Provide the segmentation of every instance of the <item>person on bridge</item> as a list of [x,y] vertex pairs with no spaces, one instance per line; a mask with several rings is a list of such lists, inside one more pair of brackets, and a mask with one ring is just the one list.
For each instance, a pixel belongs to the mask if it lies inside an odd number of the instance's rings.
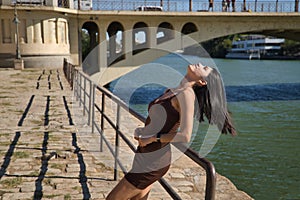
[[237,0],[231,0],[232,4],[232,12],[233,12],[237,11],[235,9],[235,1]]
[[222,12],[226,12],[227,10],[227,1],[226,0],[222,0]]
[[226,0],[226,4],[227,8],[226,6],[226,11],[228,11],[229,13],[230,9],[230,0]]
[[171,150],[170,143],[188,143],[191,139],[194,115],[199,122],[203,122],[205,116],[209,123],[216,126],[221,133],[237,135],[227,108],[225,92],[222,80],[218,70],[201,64],[193,64],[188,65],[186,74],[179,84],[176,88],[166,90],[161,96],[150,102],[148,109],[149,114],[146,120],[144,127],[140,127],[135,130],[134,137],[138,141],[138,145],[131,170],[127,173],[108,195],[106,200],[126,200],[147,199],[153,183],[161,178],[169,169],[171,162]]
[[209,4],[208,11],[212,10],[211,11],[213,12],[213,6],[214,0],[208,0]]

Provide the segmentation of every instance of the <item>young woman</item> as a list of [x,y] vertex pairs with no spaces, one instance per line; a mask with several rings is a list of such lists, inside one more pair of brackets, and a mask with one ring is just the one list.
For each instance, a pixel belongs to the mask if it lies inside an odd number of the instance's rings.
[[[231,121],[227,108],[226,98],[223,83],[220,74],[216,69],[198,64],[188,65],[186,74],[179,84],[176,88],[167,90],[165,93],[150,103],[148,109],[149,113],[144,127],[135,129],[134,137],[139,143],[134,159],[132,168],[108,195],[106,200],[134,200],[147,199],[152,185],[155,181],[159,180],[169,169],[171,161],[171,155],[170,142],[182,142],[186,143],[190,141],[193,125],[194,116],[196,116],[200,122],[204,121],[204,116],[207,118],[209,123],[216,125],[222,133],[230,133],[234,136],[236,133]],[[198,104],[194,104],[197,99]]]

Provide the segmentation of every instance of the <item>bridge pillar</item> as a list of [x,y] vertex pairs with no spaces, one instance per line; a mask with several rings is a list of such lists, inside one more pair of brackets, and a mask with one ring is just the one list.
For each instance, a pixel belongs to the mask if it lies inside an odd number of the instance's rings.
[[[107,50],[106,33],[106,29],[102,28],[100,28],[99,33],[100,40],[99,51],[98,51],[99,53],[98,58],[99,56],[98,62],[99,60],[99,69],[100,67],[99,71],[100,71],[105,68],[107,67]],[[103,27],[105,27],[104,25]]]
[[59,7],[58,6],[58,0],[46,0],[45,2],[47,6]]
[[126,60],[128,60],[130,64],[131,63],[133,58],[133,41],[134,43],[133,38],[133,32],[131,28],[132,27],[126,26],[124,26],[129,28],[125,29],[124,36],[124,46],[125,44],[124,51]]
[[41,24],[39,20],[34,20],[34,24],[33,26],[34,30],[33,35],[34,33],[33,38],[33,42],[36,43],[41,44],[42,42],[41,28]]
[[27,41],[28,44],[32,44],[33,42],[33,35],[34,37],[33,28],[33,21],[30,19],[26,19],[26,23],[27,25],[26,29]]
[[155,48],[157,45],[157,28],[155,27],[151,27],[149,30],[149,47],[151,48]]
[[[78,27],[78,24],[77,19],[69,19],[69,24],[68,28],[70,36],[68,38],[72,38],[70,39],[69,39],[70,47],[70,62],[75,65],[79,65],[80,62],[81,64],[81,57],[79,51],[79,46],[81,43],[79,35],[81,27]],[[68,34],[67,35],[68,37]]]
[[2,20],[3,24],[2,22],[3,28],[2,27],[3,33],[3,43],[11,43],[12,41],[12,37],[14,33],[13,34],[13,30],[11,26],[11,19],[4,19]]
[[3,36],[2,33],[2,29],[4,28],[1,28],[0,31],[0,46],[2,43]]
[[[49,19],[47,24],[46,22],[48,21],[44,21],[43,26],[43,27],[47,27],[48,24],[48,28],[45,28],[44,32],[47,33],[48,37],[48,39],[47,37],[49,43],[54,44],[57,42],[56,33],[57,29],[56,31],[56,23],[57,23],[55,18],[51,19]],[[47,43],[47,41],[44,42]]]
[[117,46],[116,39],[117,35],[116,35],[118,31],[117,29],[110,29],[112,30],[108,30],[109,39],[108,43],[109,47],[109,58],[108,65],[110,65],[110,63],[114,62],[114,61],[117,57],[117,52],[116,54]]
[[2,3],[2,5],[12,5],[12,1],[10,0],[1,0],[0,3]]

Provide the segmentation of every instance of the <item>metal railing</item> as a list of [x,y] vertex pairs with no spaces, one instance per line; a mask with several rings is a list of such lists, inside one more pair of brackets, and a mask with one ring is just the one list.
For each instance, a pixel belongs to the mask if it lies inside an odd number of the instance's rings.
[[[299,12],[299,4],[294,1],[270,0],[267,1],[261,0],[246,1],[245,5],[242,0],[235,2],[235,9],[232,9],[232,4],[230,1],[230,5],[227,11],[229,12],[233,11],[240,12],[246,12],[244,11],[253,12]],[[129,10],[133,11],[142,6],[161,6],[160,1],[149,0],[131,1],[114,0],[110,1],[106,0],[93,0],[93,10]],[[183,11],[181,12],[198,11],[208,11],[209,5],[208,1],[198,0],[192,0],[192,4],[189,4],[189,1],[170,1],[164,0],[162,5],[163,11],[171,11],[176,12]],[[224,10],[221,0],[217,1],[215,0],[213,4],[213,12],[223,12]]]
[[[90,125],[91,117],[92,96],[93,82],[82,73],[78,73],[78,70],[72,64],[68,63],[66,59],[64,59],[63,70],[66,78],[71,87],[71,88],[74,92],[74,96],[76,97],[76,101],[79,101],[79,107],[83,106],[83,115],[85,116],[87,112],[88,124],[89,125]],[[76,85],[73,85],[75,81]]]
[[70,85],[73,90],[73,82],[75,67],[71,64],[67,62],[67,59],[64,59],[63,64],[63,68],[64,74]]
[[[45,0],[16,0],[11,2],[13,3],[11,4],[17,4],[19,6],[23,6],[21,5],[26,6],[53,6],[53,4],[48,2]],[[57,6],[60,7],[67,8],[71,7],[69,5],[69,0],[57,0]]]
[[[162,6],[160,1],[150,0],[129,1],[119,0],[92,0],[92,7],[89,9],[96,10],[129,10],[133,11],[142,6],[155,6],[162,7],[163,11],[182,12],[188,12],[192,11],[197,12],[207,12],[209,8],[209,4],[207,0],[192,0],[190,5],[189,1],[172,1],[164,0]],[[218,12],[224,12],[222,11],[231,12],[233,11],[238,12],[289,12],[299,12],[300,8],[299,1],[291,0],[287,1],[279,0],[256,0],[246,1],[245,3],[241,0],[235,2],[235,9],[232,8],[232,2],[227,10],[223,6],[221,0],[215,0],[213,4],[213,9],[209,11]],[[11,2],[17,4],[21,6],[24,5],[49,6],[45,0],[17,0]],[[59,7],[70,8],[69,0],[57,0],[57,6]],[[76,1],[72,9],[78,9],[78,1]]]
[[15,4],[20,5],[42,5],[40,6],[46,5],[46,4],[45,0],[16,0],[15,3]]
[[[114,157],[114,180],[117,180],[118,176],[117,170],[119,166],[125,175],[127,172],[119,157],[120,141],[121,138],[133,152],[136,150],[135,146],[120,129],[120,125],[121,109],[124,109],[141,122],[145,122],[145,117],[144,117],[130,108],[119,98],[103,87],[93,83],[88,76],[74,67],[65,60],[64,69],[67,80],[71,85],[73,81],[73,88],[76,99],[83,104],[83,112],[87,111],[88,115],[88,125],[92,125],[92,133],[96,129],[100,136],[100,151],[103,151],[103,143],[105,143],[111,153]],[[205,200],[212,200],[215,198],[216,182],[216,172],[213,164],[205,158],[200,157],[197,152],[180,143],[174,143],[173,145],[200,166],[206,170],[206,181]],[[160,178],[159,182],[172,198],[178,200],[181,198],[168,183],[164,178]],[[105,136],[103,131],[107,128],[103,124],[108,124],[115,132],[115,137],[114,146]],[[108,98],[115,104],[116,108],[115,116],[112,116],[106,112],[106,99]],[[96,114],[100,114],[100,126],[96,118]],[[84,86],[86,82],[90,82],[86,87]],[[67,75],[72,74],[72,77]]]

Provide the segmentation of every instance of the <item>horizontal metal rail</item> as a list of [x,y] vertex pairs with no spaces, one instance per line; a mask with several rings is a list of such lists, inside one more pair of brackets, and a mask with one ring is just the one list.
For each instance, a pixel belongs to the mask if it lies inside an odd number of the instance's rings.
[[[91,107],[86,107],[91,110],[87,112],[91,118],[92,133],[96,129],[100,136],[100,151],[102,151],[103,141],[115,159],[114,174],[114,179],[117,180],[117,170],[119,165],[123,173],[127,173],[126,169],[119,158],[119,139],[121,138],[133,152],[136,150],[135,146],[126,136],[120,129],[120,109],[122,108],[128,111],[129,113],[142,122],[145,122],[145,117],[141,115],[132,109],[127,106],[122,100],[103,87],[95,84],[90,85],[90,90],[86,92],[81,90],[86,90],[86,87],[82,86],[82,82],[86,82],[81,79],[89,79],[89,77],[82,72],[77,69],[73,68],[75,73],[72,73],[73,77],[66,77],[70,83],[72,78],[73,82],[74,93],[80,102],[84,102],[85,103],[84,96],[80,95],[83,93],[88,96],[91,101]],[[206,181],[205,200],[212,200],[215,198],[216,182],[216,174],[214,166],[210,161],[205,158],[200,157],[195,151],[180,143],[172,143],[173,145],[200,166],[205,169],[206,175]],[[117,108],[116,119],[115,123],[106,112],[105,109],[105,101],[107,97],[116,104]],[[105,128],[104,126],[104,122],[107,122],[108,125],[115,130],[115,149],[113,149],[113,145],[109,142],[104,133]],[[159,182],[172,198],[177,200],[181,199],[181,198],[168,183],[164,178],[160,178]],[[95,115],[100,112],[101,121],[99,125],[95,119]],[[101,96],[101,106],[96,101],[96,96],[98,100]],[[65,65],[68,67],[72,67],[71,65]]]
[[[138,10],[138,8],[142,6],[155,7],[162,7],[162,11],[181,12],[188,12],[192,11],[199,12],[207,12],[209,8],[209,2],[201,0],[181,1],[168,1],[164,0],[162,6],[160,1],[146,0],[133,1],[109,0],[93,0],[93,5],[92,9],[95,10]],[[250,1],[252,2],[245,1],[245,3],[242,1],[236,1],[233,9],[232,1],[227,8],[224,8],[225,5],[222,2],[222,0],[215,0],[213,3],[213,7],[212,12],[233,12],[231,11],[240,12],[295,12],[299,12],[299,1],[289,1],[268,0],[266,1],[262,0]],[[148,12],[146,11],[135,11],[138,12]]]
[[[78,6],[78,3],[73,5],[66,0],[59,0],[57,6],[59,7],[83,10],[128,10],[135,11],[139,7],[144,6],[153,7],[162,7],[162,11],[173,12],[208,12],[206,11],[215,12],[299,12],[300,8],[299,1],[291,1],[293,0],[286,1],[272,0],[263,1],[265,0],[245,1],[236,1],[233,9],[232,0],[228,7],[223,4],[221,0],[215,0],[213,3],[213,9],[209,9],[209,5],[208,1],[199,0],[183,1],[170,1],[164,0],[162,5],[160,1],[148,0],[129,1],[115,0],[93,0],[89,7]],[[53,6],[46,1],[42,0],[18,0],[14,3],[20,6]],[[146,11],[136,11],[139,12],[148,12]]]
[[90,125],[91,114],[92,98],[92,90],[93,84],[91,80],[86,77],[83,73],[76,73],[77,75],[77,79],[76,90],[80,92],[76,94],[78,95],[79,106],[83,105],[83,116],[84,114],[85,116],[87,111],[88,121],[88,125]]

